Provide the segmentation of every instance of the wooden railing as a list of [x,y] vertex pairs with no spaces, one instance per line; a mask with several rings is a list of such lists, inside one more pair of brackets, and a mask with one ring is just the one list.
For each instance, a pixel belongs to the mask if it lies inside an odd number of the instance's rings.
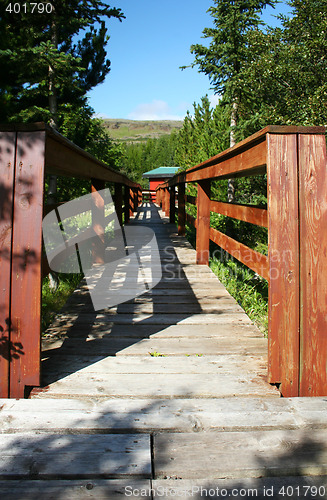
[[154,190],[147,190],[143,189],[142,192],[142,201],[145,202],[155,202],[156,200],[156,191]]
[[[208,264],[210,240],[269,281],[268,381],[279,385],[282,396],[327,396],[327,390],[327,171],[325,127],[291,127],[269,126],[231,148],[184,172],[157,187],[157,201],[174,224],[176,211],[175,200],[178,187],[178,233],[184,236],[186,221],[196,226],[196,259],[198,264]],[[267,173],[268,210],[250,206],[217,202],[210,199],[210,181],[256,175]],[[210,226],[210,212],[215,212],[230,217],[268,228],[268,256],[263,255]],[[197,198],[185,195],[185,183],[197,183]],[[197,204],[197,219],[186,213],[185,202]]]
[[11,126],[0,126],[0,329],[0,397],[20,398],[27,394],[29,386],[40,386],[41,292],[42,266],[42,220],[44,214],[58,205],[44,207],[44,191],[45,175],[50,174],[87,179],[91,180],[92,200],[94,207],[92,211],[92,227],[96,236],[92,250],[93,262],[99,263],[103,262],[104,250],[104,227],[108,221],[104,216],[104,206],[99,191],[105,188],[107,182],[114,186],[114,203],[119,222],[128,222],[130,217],[141,202],[141,187],[82,150],[49,127],[42,124]]

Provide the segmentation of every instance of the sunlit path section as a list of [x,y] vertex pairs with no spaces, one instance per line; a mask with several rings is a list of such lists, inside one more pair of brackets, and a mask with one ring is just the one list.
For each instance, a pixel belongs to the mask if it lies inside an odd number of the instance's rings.
[[[267,360],[267,341],[249,319],[208,267],[195,264],[195,251],[185,238],[177,235],[175,226],[168,222],[155,204],[143,203],[128,226],[148,226],[154,231],[159,249],[162,277],[158,284],[148,292],[111,308],[94,311],[86,286],[76,291],[47,333],[43,354],[43,383],[48,389],[33,392],[35,397],[80,397],[183,398],[188,397],[207,398],[263,396],[280,397],[277,389],[266,382]],[[124,275],[122,270],[117,279],[125,281],[126,295],[136,276]]]
[[176,229],[154,204],[142,204],[130,222],[129,227],[149,226],[155,233],[160,253],[162,278],[154,288],[112,308],[95,311],[86,285],[82,283],[49,328],[43,343],[42,388],[33,390],[30,400],[1,400],[0,418],[0,496],[7,499],[33,499],[40,495],[45,499],[66,499],[181,498],[282,498],[284,490],[289,498],[326,498],[327,456],[327,398],[281,398],[277,389],[267,383],[267,341],[207,266],[195,265],[195,251],[186,239],[177,235]]

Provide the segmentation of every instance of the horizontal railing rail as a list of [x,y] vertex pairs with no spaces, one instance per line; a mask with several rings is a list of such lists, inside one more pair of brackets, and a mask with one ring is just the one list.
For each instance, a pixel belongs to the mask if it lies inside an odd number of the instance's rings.
[[[327,395],[326,363],[327,359],[327,294],[326,279],[321,278],[327,274],[327,171],[325,127],[268,126],[240,143],[198,165],[178,174],[157,187],[157,201],[173,224],[178,213],[178,233],[185,236],[185,223],[196,227],[196,260],[198,264],[209,264],[209,240],[269,281],[268,382],[279,384],[283,396],[308,396]],[[222,202],[211,199],[211,181],[267,174],[267,209],[261,207]],[[210,213],[216,213],[268,229],[268,256],[264,255],[210,226]],[[197,183],[197,196],[185,195],[186,183]],[[197,214],[195,219],[185,207],[195,205]],[[178,187],[178,208],[174,203]]]

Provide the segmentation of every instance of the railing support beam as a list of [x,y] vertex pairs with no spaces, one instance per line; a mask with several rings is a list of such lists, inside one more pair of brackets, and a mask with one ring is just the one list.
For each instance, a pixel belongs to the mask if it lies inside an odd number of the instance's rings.
[[105,181],[97,179],[91,179],[92,205],[92,227],[95,235],[92,241],[92,256],[93,264],[104,264],[105,260],[105,246],[104,239],[105,227],[105,223],[104,200],[99,192],[105,188]]
[[186,220],[185,203],[185,183],[181,183],[179,184],[178,185],[178,235],[183,236],[185,236],[185,224]]
[[169,193],[170,197],[169,196],[170,207],[169,211],[170,223],[175,223],[175,217],[176,205],[175,207],[176,199],[176,193],[175,186],[171,186],[169,189]]
[[197,223],[196,246],[196,263],[203,265],[208,265],[209,261],[209,244],[210,222],[210,198],[211,184],[210,179],[206,179],[198,182],[197,212]]

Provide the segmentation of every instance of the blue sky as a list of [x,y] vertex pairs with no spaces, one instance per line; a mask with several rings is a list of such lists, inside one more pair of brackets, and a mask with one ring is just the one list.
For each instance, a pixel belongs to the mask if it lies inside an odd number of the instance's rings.
[[[126,17],[121,23],[115,19],[109,19],[108,24],[110,38],[108,46],[108,56],[111,61],[111,70],[103,83],[89,93],[89,103],[94,108],[96,115],[107,118],[120,118],[142,120],[184,119],[187,110],[193,111],[193,102],[200,102],[201,97],[208,94],[214,105],[217,98],[213,95],[208,77],[191,68],[181,71],[178,67],[189,64],[194,60],[190,50],[191,44],[206,42],[201,37],[203,29],[211,25],[211,17],[207,12],[208,8],[213,5],[213,0],[119,0],[115,2],[107,0],[110,5],[121,8]],[[290,8],[281,1],[275,10],[268,8],[264,13],[264,21],[271,25],[276,25],[276,20],[273,16],[280,12],[284,13]]]

